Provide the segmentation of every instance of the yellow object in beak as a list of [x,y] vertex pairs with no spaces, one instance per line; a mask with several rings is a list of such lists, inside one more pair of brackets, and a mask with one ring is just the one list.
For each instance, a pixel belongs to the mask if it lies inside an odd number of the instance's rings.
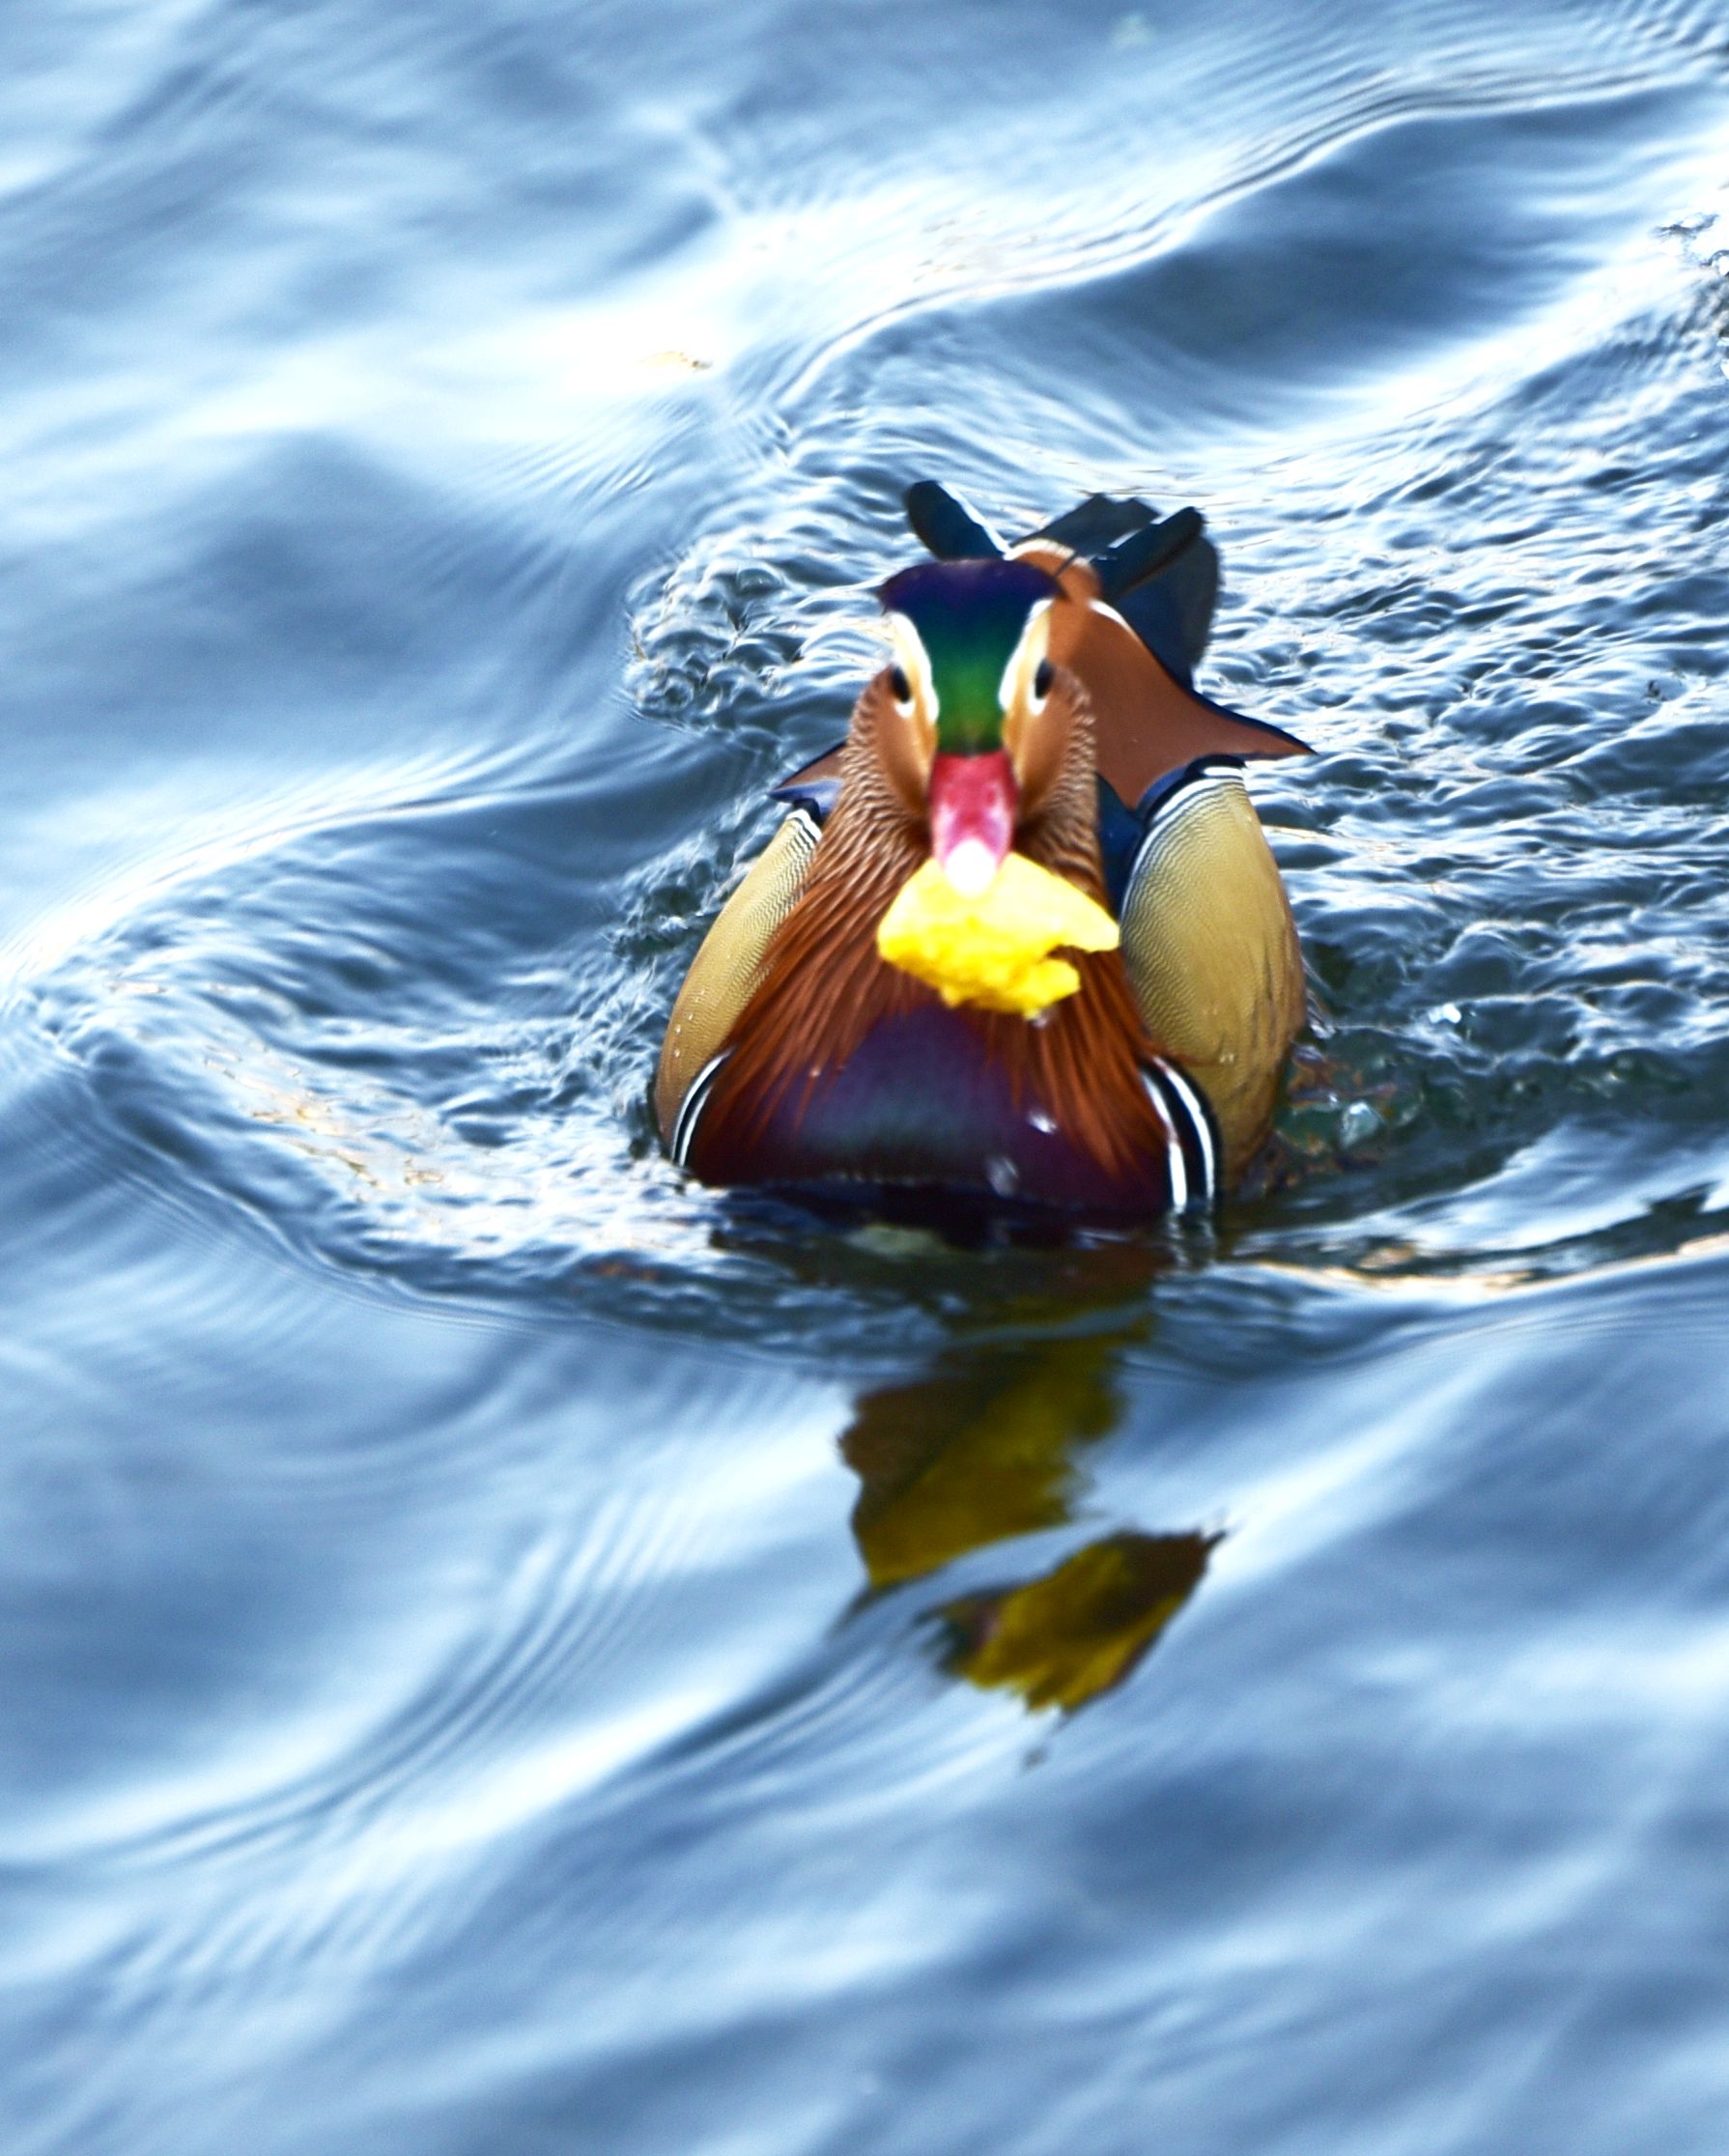
[[878,927],[877,948],[883,959],[935,988],[949,1007],[966,1005],[1033,1017],[1080,989],[1080,976],[1073,966],[1049,954],[1060,946],[1093,952],[1119,947],[1119,927],[1102,907],[1070,883],[1016,853],[1009,853],[988,887],[975,897],[961,894],[934,860],[926,862],[900,890]]

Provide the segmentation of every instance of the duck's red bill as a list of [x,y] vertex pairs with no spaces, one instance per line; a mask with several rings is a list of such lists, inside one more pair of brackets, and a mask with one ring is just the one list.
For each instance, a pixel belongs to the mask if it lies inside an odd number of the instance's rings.
[[928,792],[932,855],[950,882],[966,896],[978,896],[991,884],[1012,846],[1018,811],[1018,786],[1007,752],[999,751],[972,755],[939,753],[933,758]]

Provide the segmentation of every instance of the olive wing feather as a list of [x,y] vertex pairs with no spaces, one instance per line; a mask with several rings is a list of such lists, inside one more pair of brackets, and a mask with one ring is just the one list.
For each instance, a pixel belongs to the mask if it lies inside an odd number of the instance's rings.
[[723,908],[708,932],[678,994],[663,1045],[653,1100],[663,1138],[669,1144],[679,1110],[693,1083],[723,1047],[756,986],[769,941],[796,903],[821,833],[813,817],[802,808],[789,813]]
[[1149,1037],[1204,1090],[1224,1145],[1226,1186],[1233,1184],[1268,1133],[1283,1067],[1305,1014],[1305,985],[1299,944],[1284,887],[1239,769],[1203,766],[1156,809],[1123,894],[1120,924],[1123,960]]

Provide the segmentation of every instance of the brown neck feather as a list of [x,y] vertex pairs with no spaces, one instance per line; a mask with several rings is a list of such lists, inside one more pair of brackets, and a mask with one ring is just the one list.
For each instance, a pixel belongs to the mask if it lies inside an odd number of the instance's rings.
[[[740,1018],[704,1118],[712,1126],[738,1119],[743,1128],[761,1124],[789,1086],[801,1085],[807,1095],[825,1072],[840,1065],[878,1022],[935,1000],[934,991],[880,959],[876,928],[896,893],[928,856],[928,829],[910,814],[889,782],[875,741],[882,697],[875,684],[860,699],[841,761],[842,786],[800,897],[769,946],[759,985]],[[970,1011],[987,1052],[1007,1069],[1017,1098],[1036,1097],[1064,1132],[1111,1173],[1164,1148],[1166,1133],[1140,1079],[1140,1065],[1149,1046],[1118,952],[1071,955],[1084,984],[1034,1024],[1014,1014]],[[1069,744],[1051,793],[1017,834],[1017,850],[1105,902],[1097,837],[1091,716],[1083,693],[1075,693]]]

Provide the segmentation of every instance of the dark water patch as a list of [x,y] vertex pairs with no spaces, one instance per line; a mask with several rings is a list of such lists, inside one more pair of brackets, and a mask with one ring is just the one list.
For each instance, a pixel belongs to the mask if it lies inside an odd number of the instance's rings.
[[[1354,415],[1376,393],[1396,397],[1400,379],[1443,365],[1449,348],[1471,348],[1490,329],[1499,337],[1598,270],[1606,249],[1648,227],[1666,196],[1676,138],[1686,139],[1715,108],[1697,91],[1515,112],[1413,118],[1378,127],[1208,217],[1190,238],[1122,276],[1091,280],[1081,295],[1059,289],[965,316],[946,363],[987,376],[1027,372],[1030,348],[1041,366],[1113,383],[1140,398],[1143,436],[1182,441],[1209,423],[1274,436],[1342,407]],[[917,355],[926,329],[918,319],[904,332]],[[1398,254],[1388,259],[1388,229],[1400,231]]]

